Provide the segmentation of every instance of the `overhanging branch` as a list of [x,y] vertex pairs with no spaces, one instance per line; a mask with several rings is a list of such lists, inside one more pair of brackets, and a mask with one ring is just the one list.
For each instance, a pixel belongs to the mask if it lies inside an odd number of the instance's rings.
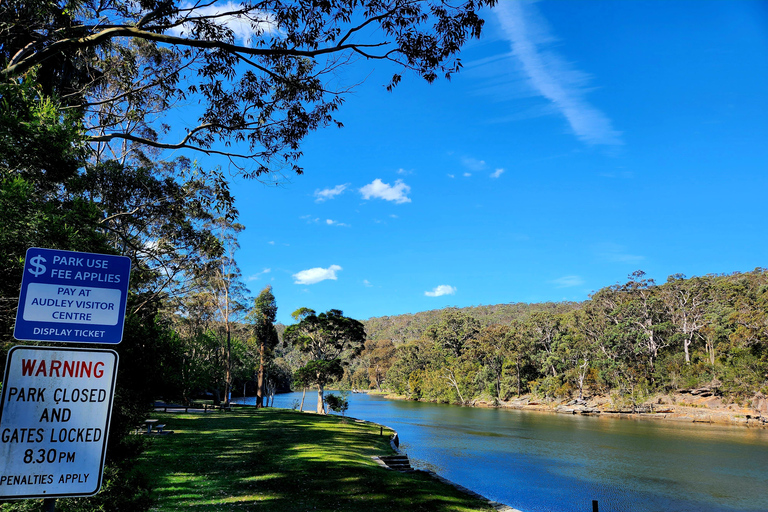
[[357,51],[370,58],[371,56],[361,52],[365,48],[379,48],[390,44],[386,42],[371,44],[339,44],[334,46],[312,50],[273,48],[252,48],[214,40],[196,40],[143,30],[133,26],[124,25],[106,28],[97,33],[84,37],[63,39],[55,42],[39,52],[23,57],[16,62],[12,61],[7,67],[0,72],[0,76],[5,79],[22,74],[34,66],[68,49],[74,49],[98,46],[112,39],[120,37],[132,37],[182,47],[225,50],[230,53],[257,56],[279,56],[312,58],[323,55],[341,52],[348,50]]

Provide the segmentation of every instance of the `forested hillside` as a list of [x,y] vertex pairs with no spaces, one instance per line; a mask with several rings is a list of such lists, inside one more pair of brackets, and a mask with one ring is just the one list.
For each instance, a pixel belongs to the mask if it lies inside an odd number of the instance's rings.
[[[439,322],[446,309],[440,309],[410,314],[369,318],[364,323],[369,339],[376,340],[388,339],[397,345],[420,338],[429,327]],[[580,304],[571,302],[565,302],[555,303],[550,302],[537,304],[519,303],[468,307],[455,309],[474,318],[484,327],[495,324],[509,323],[516,320],[524,320],[535,312],[542,312],[563,313],[578,308]]]
[[652,394],[704,387],[733,401],[744,402],[768,392],[768,271],[760,267],[750,272],[687,278],[682,275],[671,275],[664,284],[657,284],[639,271],[630,275],[627,282],[602,288],[583,303],[516,304],[430,311],[416,314],[368,319],[365,323],[369,341],[364,352],[350,367],[345,377],[347,385],[383,389],[414,399],[467,404],[480,400],[499,402],[527,393],[543,398],[579,398],[595,394],[608,395],[619,407],[634,407]]

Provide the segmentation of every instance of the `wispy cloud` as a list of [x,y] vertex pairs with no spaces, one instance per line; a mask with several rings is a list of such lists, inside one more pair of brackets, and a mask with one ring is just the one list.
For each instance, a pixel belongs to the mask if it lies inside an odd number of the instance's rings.
[[425,296],[432,297],[437,297],[445,295],[454,295],[457,291],[455,287],[448,285],[440,285],[436,287],[431,291],[428,291],[424,293]]
[[461,161],[464,166],[471,171],[481,171],[485,169],[487,165],[485,161],[478,159],[470,157],[462,157]]
[[349,225],[345,223],[340,222],[330,219],[326,219],[326,224],[330,226],[347,227],[349,227]]
[[494,172],[490,174],[490,177],[495,179],[500,177],[505,171],[503,168],[497,168]]
[[557,40],[551,34],[547,23],[532,3],[519,1],[506,1],[498,3],[494,11],[498,17],[503,30],[512,47],[512,53],[519,61],[530,85],[537,92],[549,100],[566,119],[578,139],[588,144],[613,145],[623,145],[621,133],[615,130],[610,119],[586,100],[588,75],[574,68],[550,48],[551,43]]
[[595,246],[595,251],[598,256],[605,261],[616,263],[623,263],[634,264],[642,262],[645,258],[644,256],[629,253],[625,247],[621,245],[612,243],[602,243]]
[[568,275],[550,281],[554,284],[559,288],[564,288],[580,286],[585,283],[584,279],[580,276],[576,275]]
[[341,184],[343,185],[338,185],[332,188],[321,189],[315,190],[314,194],[316,202],[322,202],[327,200],[332,199],[341,194],[348,188],[348,184]]
[[342,270],[342,267],[337,265],[331,265],[330,267],[326,268],[317,267],[301,271],[293,275],[295,284],[314,284],[326,280],[337,280],[337,272]]
[[247,279],[248,283],[249,282],[257,280],[263,275],[267,274],[271,272],[271,268],[266,268],[263,270],[255,274],[250,275]]
[[371,183],[359,189],[364,199],[376,198],[394,202],[398,204],[406,203],[410,203],[411,199],[407,195],[412,188],[406,184],[401,180],[397,180],[394,185],[388,184],[377,178]]

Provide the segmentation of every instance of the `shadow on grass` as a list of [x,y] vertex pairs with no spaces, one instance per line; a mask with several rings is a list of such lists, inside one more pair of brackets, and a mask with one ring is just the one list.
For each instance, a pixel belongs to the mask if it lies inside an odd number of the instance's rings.
[[182,510],[203,511],[244,510],[278,512],[315,511],[341,512],[416,511],[468,511],[493,510],[486,505],[422,473],[401,474],[381,468],[369,456],[391,453],[388,429],[380,436],[379,426],[311,414],[272,409],[239,409],[231,413],[200,415],[157,415],[176,434],[154,438],[141,467],[154,480],[158,511]]

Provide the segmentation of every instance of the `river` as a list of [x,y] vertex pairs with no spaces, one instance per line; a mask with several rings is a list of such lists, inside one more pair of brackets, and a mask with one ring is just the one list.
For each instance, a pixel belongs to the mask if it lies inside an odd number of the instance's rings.
[[[348,415],[388,426],[399,432],[402,450],[408,454],[415,467],[432,470],[444,477],[492,499],[526,512],[590,512],[593,500],[598,500],[600,512],[768,512],[768,430],[717,425],[565,415],[522,411],[463,407],[386,399],[378,395],[350,394]],[[301,400],[301,392],[275,396],[275,407],[291,408],[294,400]],[[316,404],[316,392],[308,392],[304,410],[313,410]]]

